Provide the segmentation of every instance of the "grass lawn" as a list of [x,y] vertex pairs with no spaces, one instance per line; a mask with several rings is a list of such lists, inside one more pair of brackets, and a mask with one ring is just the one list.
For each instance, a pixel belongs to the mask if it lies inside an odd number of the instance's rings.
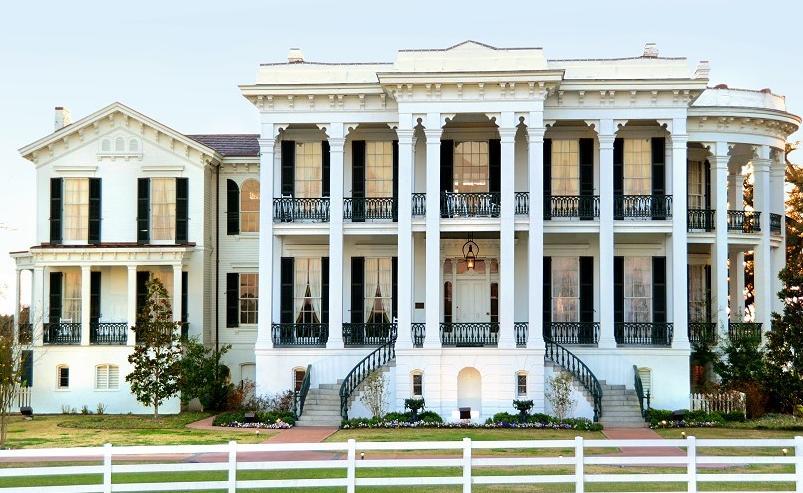
[[[689,428],[685,429],[655,429],[657,433],[664,438],[682,438],[681,432],[685,432],[687,436],[694,436],[699,439],[787,439],[803,433],[799,431],[791,431],[760,429],[732,428]],[[697,447],[698,454],[714,456],[758,455],[765,456],[782,456],[782,448],[750,447],[730,448],[726,447]],[[794,454],[793,448],[789,447],[789,453]]]

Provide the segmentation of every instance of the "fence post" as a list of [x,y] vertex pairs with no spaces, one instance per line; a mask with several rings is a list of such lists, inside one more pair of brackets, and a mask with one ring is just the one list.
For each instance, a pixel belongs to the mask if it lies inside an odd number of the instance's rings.
[[463,493],[471,493],[472,489],[472,442],[470,438],[466,437],[463,440]]
[[348,439],[347,464],[347,493],[355,493],[356,487],[356,443],[355,439]]
[[577,436],[575,439],[575,493],[584,493],[584,442],[582,436]]
[[795,463],[796,485],[796,492],[803,493],[803,436],[795,436],[794,440],[795,446]]
[[697,491],[697,480],[696,476],[697,472],[696,467],[696,438],[693,436],[687,436],[687,464],[688,486],[687,490],[689,493],[693,493]]
[[236,493],[237,469],[237,441],[229,441],[228,464],[228,493]]
[[104,493],[112,493],[112,445],[113,444],[109,443],[104,444],[103,463],[103,489]]

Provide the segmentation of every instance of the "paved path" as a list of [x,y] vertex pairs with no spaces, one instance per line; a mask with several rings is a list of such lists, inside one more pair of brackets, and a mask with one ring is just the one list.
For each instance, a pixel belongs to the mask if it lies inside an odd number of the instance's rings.
[[[654,440],[656,439],[663,440],[663,437],[650,428],[605,428],[602,432],[609,439],[617,439],[633,440],[637,439]],[[679,448],[675,447],[621,447],[619,452],[611,455],[626,456],[659,456],[664,457],[681,456],[685,456],[686,452]]]

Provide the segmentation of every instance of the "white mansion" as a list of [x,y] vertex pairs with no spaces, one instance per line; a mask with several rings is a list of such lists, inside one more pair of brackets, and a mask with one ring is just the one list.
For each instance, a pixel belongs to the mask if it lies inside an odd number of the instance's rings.
[[[19,277],[32,276],[30,313],[19,325],[19,336],[31,356],[27,376],[34,412],[60,412],[63,406],[106,405],[108,412],[144,412],[126,387],[127,357],[135,341],[131,328],[149,276],[162,279],[185,331],[211,345],[232,344],[226,359],[234,381],[254,380],[261,394],[295,389],[304,406],[302,424],[323,424],[366,413],[357,397],[366,373],[379,368],[388,382],[390,408],[402,411],[406,397],[420,396],[447,420],[483,420],[498,411],[512,411],[512,399],[533,399],[537,411],[550,411],[544,397],[546,379],[559,368],[572,372],[578,394],[577,414],[617,423],[640,419],[635,386],[649,388],[653,408],[688,408],[690,388],[706,376],[694,359],[695,345],[768,330],[771,311],[779,309],[777,273],[784,267],[784,144],[801,120],[786,111],[784,98],[770,92],[709,86],[707,61],[691,73],[686,58],[662,58],[651,43],[638,58],[548,60],[541,48],[497,48],[469,41],[444,49],[400,50],[394,63],[314,63],[293,49],[287,62],[260,65],[255,83],[240,86],[261,117],[258,135],[184,135],[117,102],[71,124],[66,111],[57,107],[56,131],[20,150],[37,171],[36,245],[14,254]],[[744,254],[753,254],[755,297],[746,308]]]

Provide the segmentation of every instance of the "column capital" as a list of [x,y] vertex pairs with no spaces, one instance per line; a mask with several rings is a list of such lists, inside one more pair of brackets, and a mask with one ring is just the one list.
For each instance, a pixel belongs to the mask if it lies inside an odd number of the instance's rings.
[[268,153],[273,151],[275,147],[276,142],[276,138],[259,138],[258,142],[260,150],[260,153]]
[[330,147],[330,151],[338,152],[342,152],[344,147],[345,141],[345,137],[330,137],[327,139]]
[[677,149],[686,148],[688,143],[688,135],[684,134],[672,134],[670,136],[671,144],[673,149]]
[[529,143],[541,143],[543,142],[546,129],[545,127],[527,127],[528,139]]
[[615,138],[616,138],[614,134],[607,135],[599,134],[598,139],[600,149],[612,149],[614,144]]
[[501,143],[514,143],[517,130],[515,127],[499,127],[498,130],[500,137]]
[[397,138],[400,144],[410,144],[414,143],[415,139],[415,129],[396,129]]
[[128,272],[136,271],[138,267],[137,265],[126,265]]
[[428,143],[432,143],[432,139],[439,142],[443,132],[443,128],[434,128],[436,129],[425,128],[424,133]]

